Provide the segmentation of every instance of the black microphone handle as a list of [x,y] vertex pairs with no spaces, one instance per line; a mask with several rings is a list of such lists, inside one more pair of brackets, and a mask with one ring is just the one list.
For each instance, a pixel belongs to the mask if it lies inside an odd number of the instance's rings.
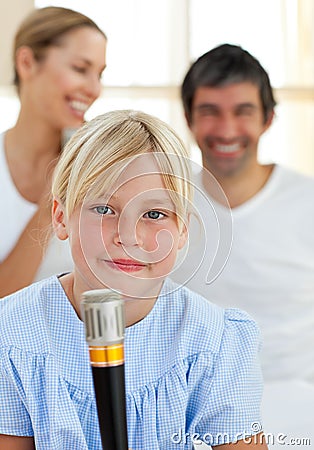
[[126,408],[125,395],[125,383],[124,364],[110,367],[92,367],[92,370],[98,415],[99,424],[101,435],[103,450],[128,450],[127,433]]

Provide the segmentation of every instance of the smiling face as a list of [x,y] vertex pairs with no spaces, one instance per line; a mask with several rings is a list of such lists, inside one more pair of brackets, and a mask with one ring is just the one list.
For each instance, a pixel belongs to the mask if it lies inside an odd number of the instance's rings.
[[272,116],[265,124],[263,110],[258,87],[250,82],[243,82],[220,87],[198,87],[193,98],[191,120],[189,126],[202,153],[203,165],[218,179],[226,178],[241,175],[258,164],[257,157],[258,143],[261,136],[271,124]]
[[131,162],[124,171],[109,193],[97,199],[87,199],[80,207],[76,208],[66,224],[67,233],[69,237],[75,266],[74,277],[79,292],[86,290],[107,287],[121,292],[126,296],[138,298],[152,298],[157,297],[164,279],[171,271],[175,263],[178,249],[182,248],[186,241],[186,227],[180,232],[174,204],[166,188],[158,166],[152,155],[146,154],[144,159],[140,157]]
[[42,61],[32,61],[32,67],[22,81],[21,86],[21,101],[27,103],[34,118],[41,118],[54,128],[60,130],[67,127],[77,127],[82,124],[85,112],[98,97],[101,91],[100,76],[106,65],[106,39],[100,32],[93,28],[87,26],[83,26],[66,33],[60,41],[60,45],[49,47]]

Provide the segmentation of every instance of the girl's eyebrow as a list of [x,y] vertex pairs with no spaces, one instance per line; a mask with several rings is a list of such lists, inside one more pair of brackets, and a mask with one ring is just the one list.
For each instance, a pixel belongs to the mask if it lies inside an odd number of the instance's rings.
[[[154,196],[147,198],[141,200],[141,203],[144,208],[149,208],[164,207],[170,209],[168,210],[172,210],[176,209],[174,204],[168,195],[164,195],[166,196],[160,196],[156,197]],[[95,202],[99,201],[100,202],[106,202],[110,203],[110,201],[115,201],[119,200],[119,195],[114,194],[106,196],[100,197],[97,199],[95,199]],[[139,194],[134,197],[136,198],[138,197],[142,194]]]
[[142,206],[143,204],[144,208],[146,206],[151,208],[152,207],[160,206],[165,207],[169,209],[174,210],[174,205],[170,198],[167,197],[163,198],[155,198],[154,197],[147,199],[143,200]]

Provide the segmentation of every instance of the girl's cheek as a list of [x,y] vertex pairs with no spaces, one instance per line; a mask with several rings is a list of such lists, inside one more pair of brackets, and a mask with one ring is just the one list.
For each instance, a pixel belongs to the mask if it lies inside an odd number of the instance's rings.
[[172,250],[174,241],[171,231],[166,229],[161,229],[156,233],[155,233],[151,240],[150,250],[152,254],[154,261],[157,262],[162,260],[166,258]]

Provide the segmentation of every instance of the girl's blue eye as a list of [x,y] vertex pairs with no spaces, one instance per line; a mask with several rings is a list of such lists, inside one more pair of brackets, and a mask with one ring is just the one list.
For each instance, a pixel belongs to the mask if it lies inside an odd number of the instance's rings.
[[154,219],[155,220],[165,216],[164,214],[159,211],[157,211],[151,210],[153,211],[149,211],[145,214],[144,218],[145,216],[150,219]]
[[98,214],[104,215],[108,214],[112,214],[112,210],[107,206],[106,205],[104,206],[97,206],[95,209]]

